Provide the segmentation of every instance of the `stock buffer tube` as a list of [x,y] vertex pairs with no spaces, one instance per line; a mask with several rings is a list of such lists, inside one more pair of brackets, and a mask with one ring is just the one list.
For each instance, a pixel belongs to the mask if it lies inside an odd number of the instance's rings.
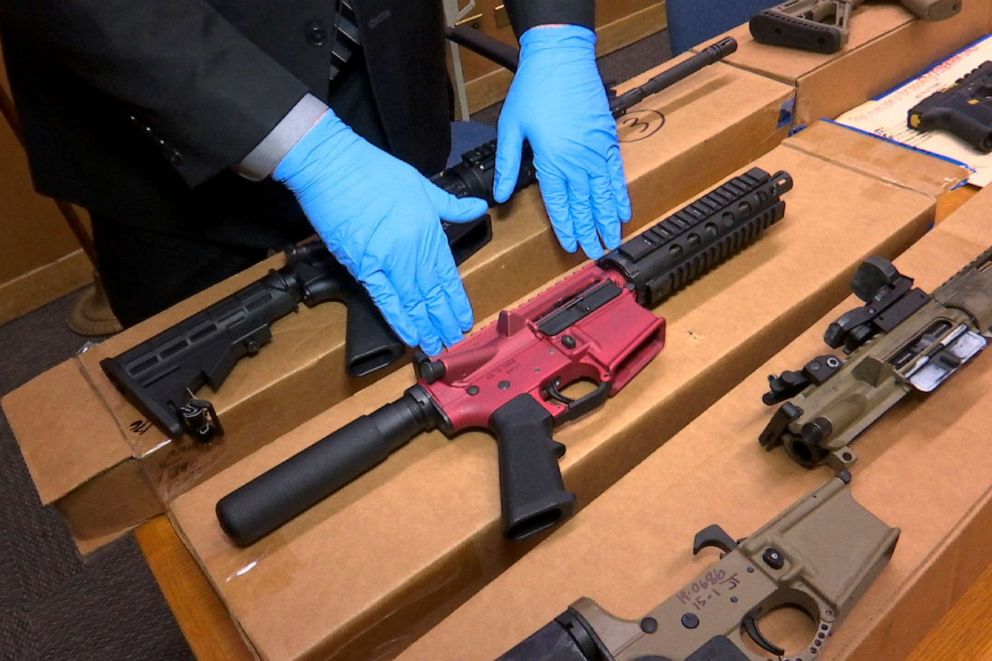
[[382,461],[418,433],[432,429],[436,423],[436,412],[419,387],[413,386],[399,399],[357,419],[265,473],[218,502],[216,510],[222,529],[240,546],[250,545],[308,509]]
[[[596,263],[591,263],[513,310],[502,311],[497,320],[433,360],[421,355],[416,362],[418,382],[396,401],[349,424],[220,500],[216,510],[222,526],[235,543],[245,546],[258,540],[375,466],[419,432],[437,428],[450,438],[470,429],[486,429],[497,438],[504,536],[516,540],[533,536],[571,515],[576,497],[565,488],[558,463],[566,447],[553,439],[554,428],[593,411],[628,384],[663,349],[665,321],[649,310],[752,242],[785,215],[784,193],[792,188],[791,176],[783,172],[773,175],[756,168],[730,181],[631,240]],[[569,386],[579,382],[593,383],[593,390],[580,397],[569,397]]]

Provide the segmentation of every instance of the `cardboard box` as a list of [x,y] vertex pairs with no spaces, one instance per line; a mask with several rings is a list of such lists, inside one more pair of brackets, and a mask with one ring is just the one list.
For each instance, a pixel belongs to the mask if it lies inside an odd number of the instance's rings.
[[989,0],[964,0],[961,13],[952,19],[939,22],[928,22],[917,19],[899,4],[894,2],[865,4],[855,10],[851,24],[849,41],[842,51],[827,55],[756,43],[752,38],[747,23],[727,33],[739,41],[739,51],[726,60],[731,64],[794,85],[797,89],[795,126],[805,126],[820,118],[833,118],[908,79],[933,62],[943,58],[992,30]]
[[[760,404],[769,374],[799,368],[810,359],[830,351],[822,341],[823,331],[838,315],[862,304],[853,295],[754,373],[596,501],[412,647],[404,659],[492,659],[538,629],[580,596],[588,596],[612,613],[636,619],[673,594],[717,560],[712,550],[691,556],[692,535],[709,524],[720,523],[734,538],[748,535],[832,476],[829,469],[802,470],[781,450],[765,453],[756,440],[775,410]],[[852,469],[854,498],[889,525],[903,530],[893,557],[848,617],[834,630],[818,659],[900,659],[905,657],[988,564],[992,530],[992,454],[982,451],[992,420],[992,355],[986,352],[930,396],[907,397],[861,436],[855,447],[860,458]],[[992,230],[992,193],[985,191],[894,262],[902,273],[916,278],[916,285],[930,292],[989,247]]]
[[[283,262],[275,257],[192,298],[44,374],[4,398],[3,407],[25,456],[43,503],[57,505],[77,539],[87,548],[163,510],[163,503],[368,384],[370,379],[349,379],[344,370],[344,307],[331,304],[301,311],[273,325],[273,341],[254,358],[240,362],[218,393],[200,392],[213,401],[225,425],[226,439],[209,445],[194,445],[190,439],[172,440],[150,424],[119,394],[98,366],[101,359],[117,355],[253,281]],[[781,109],[793,92],[785,85],[720,63],[645,101],[621,126],[624,158],[636,215],[627,232],[657,217],[666,208],[708,186],[782,141],[787,129],[779,124]],[[494,241],[460,268],[479,320],[579,263],[580,256],[563,253],[552,235],[537,188],[532,186],[494,214]],[[630,82],[637,85],[675,62],[671,62]],[[50,406],[59,401],[59,420],[53,424]]]
[[[531,545],[507,543],[501,535],[495,442],[485,433],[467,433],[450,442],[440,433],[423,434],[377,468],[252,547],[238,550],[221,532],[214,514],[215,503],[224,495],[360,415],[397,398],[413,381],[412,374],[404,370],[376,383],[175,500],[170,511],[175,525],[260,658],[282,659],[307,657],[374,658],[395,654],[511,564]],[[945,186],[944,174],[937,175],[925,193],[865,175],[790,146],[781,146],[755,163],[769,171],[784,169],[795,178],[795,189],[787,195],[787,217],[759,241],[659,308],[668,323],[666,351],[600,410],[555,432],[568,449],[561,463],[566,485],[586,505],[845,295],[852,270],[869,254],[898,254],[919,236],[933,219],[934,194]],[[947,164],[861,136],[869,151],[880,150],[916,173],[946,171]],[[834,126],[817,132],[824,153],[829,153]]]

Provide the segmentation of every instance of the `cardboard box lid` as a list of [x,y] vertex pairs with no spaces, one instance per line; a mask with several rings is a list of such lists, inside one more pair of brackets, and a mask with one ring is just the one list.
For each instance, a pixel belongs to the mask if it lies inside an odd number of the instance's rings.
[[[375,378],[353,379],[344,374],[343,361],[345,310],[341,305],[323,305],[287,316],[272,326],[273,341],[256,356],[239,363],[218,393],[200,392],[214,402],[228,430],[228,442],[199,447],[185,439],[177,443],[142,418],[105,377],[98,363],[149,338],[285,264],[282,256],[276,256],[191,298],[42,375],[3,399],[3,406],[29,464],[35,482],[46,503],[52,503],[132,457],[141,460],[151,491],[164,501],[365,386]],[[793,96],[790,86],[719,63],[648,99],[625,119],[623,154],[636,210],[631,229],[654,218],[663,209],[710,184],[781,141],[787,129],[778,125],[780,107]],[[460,267],[479,319],[579,263],[580,258],[560,251],[549,228],[536,186],[494,213],[494,238],[491,244]],[[77,538],[112,533],[106,520],[96,527],[84,518],[68,520]],[[79,402],[63,408],[58,428],[51,427],[48,413],[37,402],[70,401]],[[83,448],[88,455],[69,471],[64,470],[59,458]],[[620,86],[622,91],[679,62],[685,55]],[[652,113],[665,118],[663,128],[649,117]],[[82,516],[88,509],[79,502],[73,511]],[[120,529],[137,522],[123,517]],[[647,124],[652,134],[645,137],[641,124]],[[102,505],[91,501],[91,511]]]
[[[564,610],[573,600],[586,595],[616,615],[636,619],[669,597],[717,560],[710,550],[694,558],[690,552],[693,533],[712,523],[720,523],[732,536],[746,536],[831,476],[830,469],[803,470],[779,450],[767,454],[756,441],[774,409],[761,405],[760,396],[767,388],[766,374],[798,368],[814,356],[827,352],[821,336],[828,322],[862,302],[850,297],[759,369],[592,504],[408,650],[403,659],[490,659],[504,652]],[[886,523],[903,529],[893,558],[850,615],[836,628],[819,658],[902,659],[989,562],[988,545],[992,537],[992,454],[980,450],[992,420],[992,355],[985,354],[929,397],[908,397],[862,435],[855,446],[860,457],[852,472],[854,498]],[[992,235],[992,193],[984,192],[895,261],[901,272],[916,278],[916,285],[930,292],[989,246]]]
[[908,148],[894,150],[878,148],[877,142],[891,143],[881,138],[856,131],[828,121],[821,121],[791,137],[785,144],[804,153],[815,155],[853,170],[908,189],[923,192],[936,197],[959,186],[968,179],[970,172],[965,167],[940,160]]
[[[131,449],[112,418],[106,415],[93,415],[92,411],[105,411],[104,404],[95,391],[78,385],[82,378],[78,361],[70,360],[60,364],[4,397],[4,410],[34,411],[32,416],[7,416],[16,438],[33,438],[40,442],[20,446],[22,453],[42,502],[48,504],[62,496],[76,486],[131,456]],[[90,422],[89,426],[78,426],[81,417]]]
[[[262,658],[291,658],[310,654],[352,656],[394,653],[511,563],[528,547],[506,543],[500,536],[495,446],[487,434],[467,433],[450,442],[438,433],[422,435],[374,470],[249,549],[235,549],[220,530],[212,510],[220,497],[349,421],[396,398],[413,380],[406,371],[387,377],[175,500],[171,509],[173,522]],[[767,170],[786,169],[796,178],[796,189],[787,195],[788,215],[768,236],[663,305],[668,325],[668,349],[602,410],[555,432],[569,450],[561,463],[567,486],[586,504],[817,317],[825,307],[842,297],[852,270],[870,253],[896,254],[911,243],[932,220],[934,198],[853,171],[784,145],[756,162]],[[877,149],[896,149],[879,140]]]

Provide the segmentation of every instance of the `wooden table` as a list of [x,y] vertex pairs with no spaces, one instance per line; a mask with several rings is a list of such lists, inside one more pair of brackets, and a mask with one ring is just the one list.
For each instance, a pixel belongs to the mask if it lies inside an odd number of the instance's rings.
[[[202,661],[234,661],[253,658],[251,653],[220,599],[179,538],[168,519],[163,514],[136,529],[136,538],[161,589],[195,655]],[[992,659],[992,573],[992,563],[975,584],[917,646],[910,657],[910,661],[950,661],[958,659]],[[967,186],[943,195],[938,202],[937,223],[945,218],[977,193],[977,189]]]

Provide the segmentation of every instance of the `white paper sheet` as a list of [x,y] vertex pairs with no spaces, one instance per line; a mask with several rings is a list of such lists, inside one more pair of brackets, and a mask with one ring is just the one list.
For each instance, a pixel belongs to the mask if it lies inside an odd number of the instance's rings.
[[920,133],[907,127],[907,117],[910,109],[932,94],[948,87],[986,61],[992,60],[992,34],[945,60],[914,79],[879,98],[869,101],[837,118],[838,123],[860,130],[955,161],[971,169],[973,173],[968,182],[983,187],[992,182],[992,154],[982,154],[959,139],[943,131]]

